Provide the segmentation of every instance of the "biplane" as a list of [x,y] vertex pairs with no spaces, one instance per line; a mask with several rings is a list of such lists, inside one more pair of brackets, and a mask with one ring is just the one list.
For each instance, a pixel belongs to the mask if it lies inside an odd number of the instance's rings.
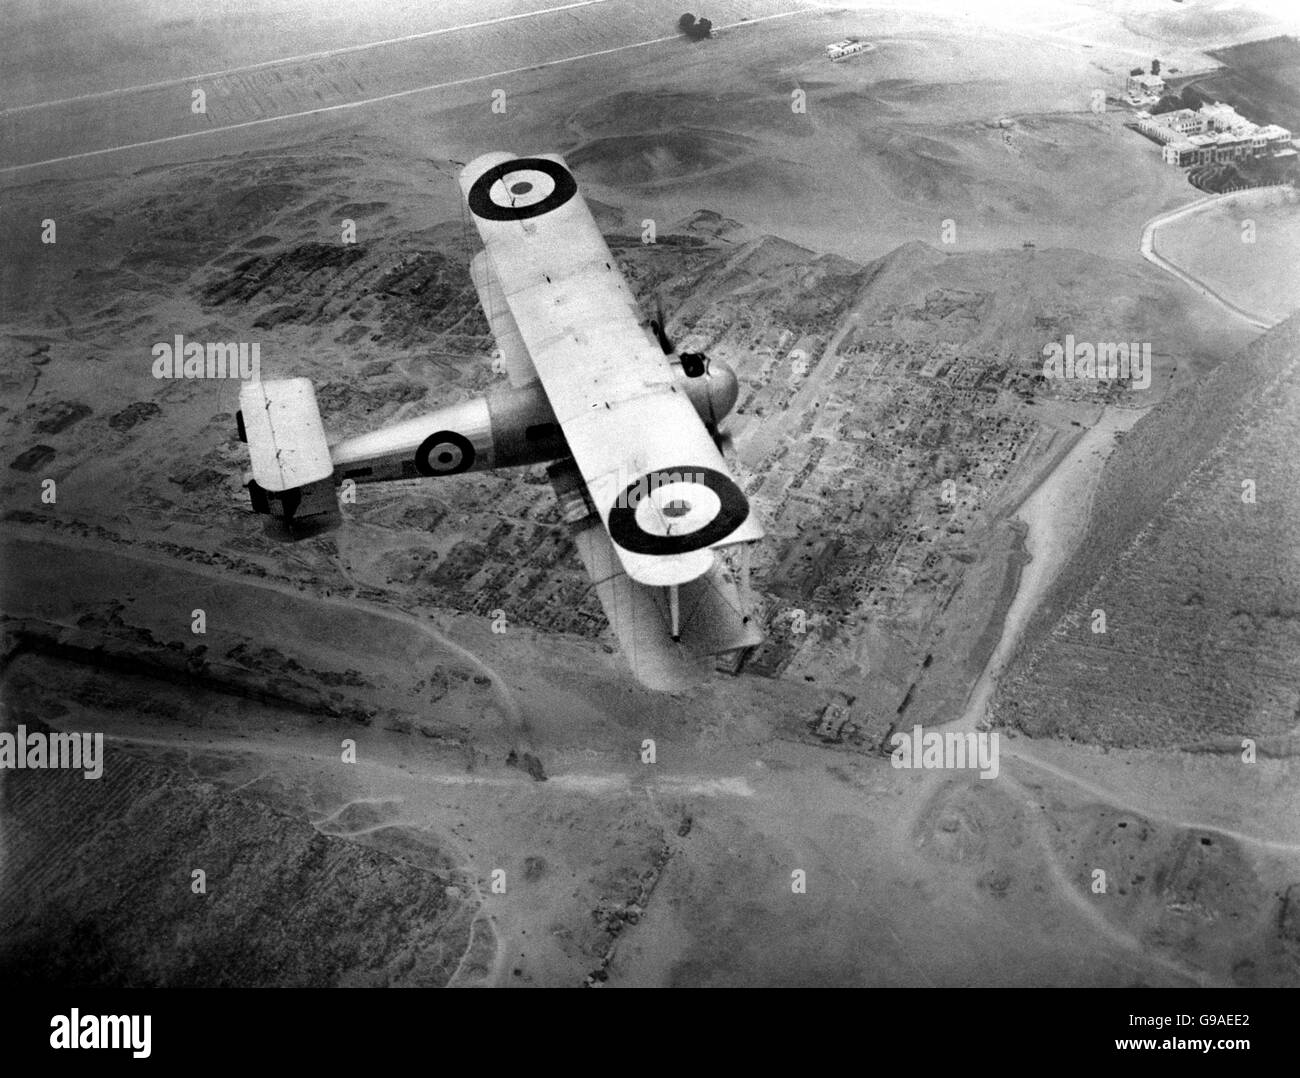
[[[291,529],[338,516],[336,488],[349,479],[359,485],[545,464],[571,536],[633,674],[650,689],[673,691],[700,680],[721,655],[761,643],[762,635],[749,613],[748,556],[764,531],[724,460],[719,424],[735,404],[739,387],[733,369],[700,353],[677,353],[661,317],[644,319],[563,158],[552,153],[528,158],[493,151],[464,166],[458,181],[483,244],[469,270],[499,352],[507,382],[473,398],[363,434],[328,442],[310,380],[298,378],[245,383],[237,422],[252,459],[246,484],[253,507]],[[736,553],[735,573],[722,552]]]

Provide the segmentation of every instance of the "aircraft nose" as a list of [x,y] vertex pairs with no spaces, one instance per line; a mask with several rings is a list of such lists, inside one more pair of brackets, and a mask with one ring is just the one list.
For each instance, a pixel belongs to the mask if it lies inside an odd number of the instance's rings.
[[719,419],[731,412],[738,398],[739,386],[737,376],[729,364],[720,360],[713,360],[710,364],[709,372],[710,378],[709,390],[713,406],[713,412]]

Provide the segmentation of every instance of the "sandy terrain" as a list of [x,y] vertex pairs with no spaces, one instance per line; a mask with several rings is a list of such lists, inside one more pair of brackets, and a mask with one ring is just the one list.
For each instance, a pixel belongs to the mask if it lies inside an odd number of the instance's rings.
[[1300,304],[1300,277],[1295,254],[1300,247],[1300,201],[1292,188],[1266,188],[1213,199],[1187,214],[1156,225],[1152,249],[1160,257],[1225,300],[1234,309],[1248,313],[1261,324],[1270,325],[1281,321]]
[[1291,536],[1297,517],[1296,501],[1279,493],[1293,484],[1294,456],[1281,448],[1295,440],[1297,380],[1296,319],[1294,315],[1200,382],[1149,412],[1125,435],[1094,495],[1094,509],[1076,552],[1066,560],[1049,596],[1033,614],[1012,668],[1004,672],[995,708],[1001,721],[1037,736],[1075,737],[1116,747],[1176,746],[1220,754],[1233,766],[1249,739],[1270,756],[1289,758],[1293,752],[1300,687],[1296,685],[1297,638],[1290,611],[1300,559]]
[[[74,674],[55,724],[72,730],[93,721],[117,745],[225,791],[235,805],[261,804],[288,818],[307,818],[322,835],[363,843],[437,877],[439,885],[476,898],[482,927],[459,937],[466,954],[441,961],[457,983],[575,984],[594,972],[614,983],[1127,984],[1227,983],[1242,960],[1255,962],[1264,981],[1282,975],[1263,952],[1268,886],[1287,875],[1265,852],[1247,846],[1242,854],[1260,875],[1259,919],[1241,927],[1237,948],[1212,965],[1187,962],[1185,948],[1137,938],[1125,918],[1083,898],[1070,863],[1100,857],[1097,811],[1061,785],[1050,801],[1016,801],[1020,771],[1003,784],[891,769],[887,761],[773,740],[757,708],[741,723],[721,726],[716,701],[690,700],[688,716],[650,715],[592,726],[565,699],[560,673],[529,681],[521,700],[548,762],[545,783],[502,764],[509,731],[495,737],[471,721],[468,739],[443,710],[421,731],[214,703],[198,691],[154,693],[164,710],[173,694],[181,710],[166,724],[132,706],[133,690],[119,678]],[[26,712],[44,678],[68,669],[32,653],[11,664],[9,699]],[[42,610],[25,611],[59,623],[61,574],[50,572]],[[657,737],[660,762],[648,769],[634,759],[641,735]],[[341,764],[337,747],[344,736],[357,740],[359,763]],[[789,893],[789,873],[799,867],[809,874],[807,895]],[[566,750],[549,714],[584,735]],[[329,633],[336,615],[325,604],[311,620],[316,632]],[[353,649],[347,659],[371,674],[376,656]],[[402,983],[371,962],[365,983]],[[214,891],[237,886],[218,865],[210,870]],[[154,614],[139,608],[126,616],[163,631]],[[7,564],[38,554],[39,547],[7,549]],[[1177,825],[1153,822],[1166,844],[1179,833]],[[505,870],[505,893],[491,893],[492,872]],[[110,755],[109,780],[125,765]],[[1147,911],[1154,932],[1162,915]]]
[[1144,413],[1139,409],[1106,408],[1038,487],[1024,500],[1014,517],[1024,527],[1026,564],[1019,571],[1014,597],[1004,615],[997,647],[972,691],[964,712],[954,725],[958,729],[973,729],[986,720],[988,703],[998,676],[1015,649],[1030,615],[1038,608],[1066,560],[1074,554],[1084,533],[1101,469],[1114,447],[1117,433],[1129,429]]

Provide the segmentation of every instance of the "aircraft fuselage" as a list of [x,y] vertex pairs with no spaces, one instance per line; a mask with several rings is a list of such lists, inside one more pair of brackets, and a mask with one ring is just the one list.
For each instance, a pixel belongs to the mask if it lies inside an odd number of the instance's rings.
[[[337,482],[351,480],[358,484],[398,479],[452,475],[470,471],[529,466],[554,461],[570,454],[550,401],[539,382],[523,387],[496,387],[483,396],[448,405],[429,414],[336,442],[329,447]],[[737,399],[738,385],[734,372],[725,362],[713,361],[702,374],[690,375],[674,364],[674,386],[687,395],[700,418],[711,428],[729,412]]]

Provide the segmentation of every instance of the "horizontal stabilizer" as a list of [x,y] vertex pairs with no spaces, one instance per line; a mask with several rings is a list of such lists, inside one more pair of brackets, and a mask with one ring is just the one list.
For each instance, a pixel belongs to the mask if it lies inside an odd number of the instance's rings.
[[310,485],[333,476],[334,468],[315,396],[309,378],[290,379],[245,383],[239,392],[243,431],[249,446],[253,478],[263,491],[277,493]]

